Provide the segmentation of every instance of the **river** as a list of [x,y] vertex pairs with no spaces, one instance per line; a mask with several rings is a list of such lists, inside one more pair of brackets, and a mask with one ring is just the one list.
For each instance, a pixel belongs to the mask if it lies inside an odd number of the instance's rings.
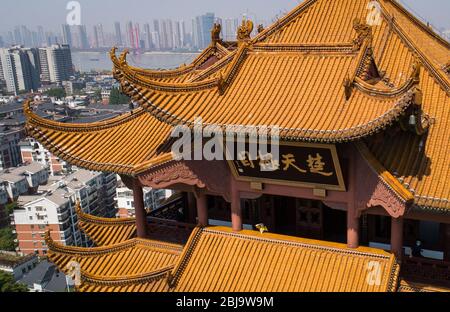
[[[182,64],[188,64],[199,54],[195,53],[150,52],[138,55],[128,55],[128,62],[134,66],[143,68],[160,69],[167,69],[179,67]],[[109,53],[97,52],[72,52],[72,61],[77,71],[86,72],[93,70],[95,71],[112,70],[112,63],[109,56]]]

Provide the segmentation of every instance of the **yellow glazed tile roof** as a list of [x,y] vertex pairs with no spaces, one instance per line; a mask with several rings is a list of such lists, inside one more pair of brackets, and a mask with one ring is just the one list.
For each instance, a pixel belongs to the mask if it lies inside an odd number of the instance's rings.
[[43,119],[32,112],[31,103],[27,102],[24,106],[24,110],[27,117],[26,129],[29,135],[33,136],[43,144],[55,155],[77,166],[96,171],[107,171],[125,174],[134,174],[140,166],[149,167],[155,164],[173,160],[170,151],[170,146],[166,140],[170,135],[171,127],[156,119],[141,108],[113,119],[91,124],[67,124]]
[[76,289],[87,292],[219,292],[225,291],[236,292],[373,292],[396,291],[399,267],[394,256],[386,252],[371,248],[348,249],[345,245],[251,231],[236,233],[230,229],[221,227],[196,228],[182,252],[180,246],[147,240],[134,239],[115,245],[93,248],[84,248],[63,246],[55,243],[47,236],[47,241],[49,248],[48,258],[67,274],[70,270],[70,261],[80,262],[82,284]]
[[[349,249],[343,245],[270,234],[251,231],[236,233],[227,228],[211,227],[194,231],[170,278],[171,289],[178,292],[196,292],[201,291],[216,292],[361,292],[396,291],[399,265],[393,255],[379,250],[369,248]],[[380,274],[376,282],[371,281],[370,272],[375,266]]]
[[102,247],[90,248],[86,248],[63,246],[52,241],[48,234],[46,238],[49,249],[47,256],[49,261],[54,263],[66,274],[70,274],[74,262],[79,263],[82,284],[77,290],[84,291],[127,291],[128,286],[137,283],[132,291],[149,290],[156,290],[160,289],[159,287],[167,285],[166,278],[169,272],[173,269],[177,259],[182,251],[182,247],[178,245],[163,243],[155,241],[138,239],[133,239],[119,244]]
[[115,245],[131,239],[131,238],[135,237],[136,231],[136,222],[135,218],[121,218],[117,219],[96,217],[82,212],[77,204],[78,226],[97,246],[102,246]]
[[[112,54],[115,76],[124,91],[145,108],[138,117],[127,118],[120,127],[113,119],[101,132],[97,124],[66,127],[42,120],[35,116],[27,118],[30,133],[62,158],[85,168],[131,174],[137,174],[170,159],[170,154],[157,152],[171,125],[190,124],[196,116],[202,116],[204,123],[243,125],[275,125],[281,127],[281,136],[285,140],[340,142],[365,138],[368,147],[379,163],[413,195],[418,206],[446,212],[450,207],[450,157],[448,151],[450,147],[450,77],[446,72],[450,59],[450,45],[414,17],[395,1],[380,0],[382,19],[380,25],[373,25],[369,33],[356,31],[355,20],[365,21],[370,0],[307,0],[248,42],[240,44],[239,49],[230,48],[224,42],[212,45],[191,64],[172,71],[156,71],[140,69],[128,65],[124,54],[119,58]],[[420,89],[424,96],[420,107],[431,123],[426,133],[421,135],[405,132],[386,135],[384,140],[373,140],[372,135],[398,124],[413,104],[414,93]],[[381,79],[372,83],[363,79],[371,63],[376,65]],[[142,135],[130,141],[131,134],[143,126]],[[414,76],[413,64],[422,64],[422,70]]]

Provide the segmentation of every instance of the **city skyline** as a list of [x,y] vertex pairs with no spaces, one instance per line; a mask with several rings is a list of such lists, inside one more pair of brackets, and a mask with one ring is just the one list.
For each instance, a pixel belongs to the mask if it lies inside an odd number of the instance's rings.
[[[241,17],[244,13],[252,19],[269,20],[283,15],[299,4],[303,0],[288,0],[266,1],[264,6],[260,6],[257,0],[237,1],[230,1],[225,5],[219,2],[212,2],[204,0],[194,0],[190,6],[180,6],[183,10],[177,10],[178,0],[169,0],[158,4],[157,9],[152,5],[152,1],[146,2],[135,0],[128,0],[126,8],[117,0],[108,1],[108,10],[101,10],[104,2],[80,0],[81,8],[81,23],[90,28],[99,23],[105,25],[105,31],[114,31],[114,23],[118,21],[124,23],[131,19],[135,22],[143,24],[154,19],[190,20],[196,16],[201,15],[207,12],[212,12],[223,18],[232,18]],[[68,11],[65,7],[69,1],[44,0],[37,2],[19,1],[3,3],[1,8],[10,13],[0,19],[0,34],[19,25],[24,25],[31,28],[42,26],[51,31],[59,31],[60,25],[65,23]],[[431,0],[426,2],[418,0],[401,0],[400,2],[421,19],[429,23],[440,30],[450,29],[450,21],[446,14],[450,9],[450,2],[445,0]],[[114,9],[120,7],[120,10]]]

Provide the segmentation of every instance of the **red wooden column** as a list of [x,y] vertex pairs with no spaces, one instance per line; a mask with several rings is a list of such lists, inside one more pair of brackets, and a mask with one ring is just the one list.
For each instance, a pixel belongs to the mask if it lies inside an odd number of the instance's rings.
[[359,246],[359,220],[358,216],[356,212],[356,208],[353,202],[349,203],[347,213],[347,246],[350,248],[358,248]]
[[399,260],[402,258],[403,254],[403,221],[404,221],[403,217],[399,217],[401,218],[391,218],[391,252],[394,253]]
[[137,179],[133,179],[133,191],[134,203],[136,223],[137,235],[138,238],[146,238],[147,236],[146,226],[147,226],[146,214],[143,197],[143,190],[141,185]]
[[208,226],[208,213],[207,200],[207,196],[203,194],[201,194],[196,197],[197,202],[197,208],[198,224],[199,226],[204,227]]
[[349,201],[347,205],[347,246],[350,248],[355,248],[355,249],[359,247],[359,218],[356,203],[357,189],[356,185],[357,181],[356,176],[356,150],[354,150],[350,162],[351,166],[349,172],[350,172],[349,183],[349,188],[348,190],[351,195],[349,197]]
[[240,231],[243,229],[242,220],[242,214],[240,196],[239,190],[238,190],[234,180],[232,180],[231,183],[231,215],[232,227],[233,231]]

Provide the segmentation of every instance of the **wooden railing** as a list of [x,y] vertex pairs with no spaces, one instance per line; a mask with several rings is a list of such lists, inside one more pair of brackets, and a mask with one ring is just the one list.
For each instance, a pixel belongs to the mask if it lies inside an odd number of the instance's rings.
[[185,200],[183,196],[180,196],[169,202],[165,204],[159,208],[150,212],[148,215],[149,217],[161,219],[176,220],[178,219],[179,213],[179,209],[184,207],[185,203]]
[[409,257],[405,256],[402,260],[401,273],[404,278],[408,278],[430,283],[442,285],[450,288],[450,262],[440,261],[425,258]]

